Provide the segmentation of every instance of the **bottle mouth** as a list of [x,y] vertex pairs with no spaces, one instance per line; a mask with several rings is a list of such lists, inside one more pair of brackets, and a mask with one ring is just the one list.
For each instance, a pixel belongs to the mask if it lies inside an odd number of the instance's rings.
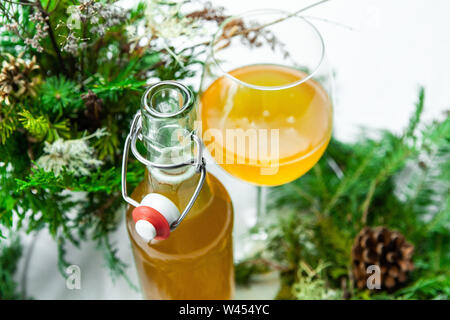
[[[192,138],[193,130],[193,122],[196,115],[192,113],[195,99],[192,91],[182,84],[176,81],[167,80],[159,82],[147,88],[141,99],[141,109],[142,115],[141,120],[142,126],[141,139],[147,151],[147,157],[155,163],[162,164],[171,164],[184,163],[193,157],[192,154],[195,144]],[[151,168],[151,170],[169,175],[176,175],[186,171],[188,168],[184,167],[167,169],[161,168]]]
[[185,86],[175,81],[163,81],[151,86],[147,89],[142,97],[141,103],[144,110],[154,117],[159,118],[175,118],[183,115],[190,110],[193,105],[194,98],[192,92]]
[[[261,90],[278,90],[287,89],[302,84],[314,76],[318,71],[324,60],[325,54],[325,47],[323,39],[317,28],[309,21],[305,18],[299,15],[292,16],[290,12],[276,9],[261,9],[246,12],[229,18],[224,21],[214,36],[210,44],[210,56],[214,64],[219,70],[221,74],[241,85],[254,89]],[[257,85],[243,81],[230,74],[229,72],[239,68],[237,67],[225,71],[224,64],[224,59],[216,54],[221,50],[227,50],[221,44],[222,37],[228,24],[233,24],[233,21],[243,21],[243,19],[258,18],[258,16],[273,17],[268,23],[261,24],[267,26],[279,24],[288,23],[290,19],[296,19],[297,26],[301,25],[301,29],[315,38],[314,41],[318,49],[314,63],[309,64],[309,69],[301,79],[281,85],[267,86]],[[250,65],[265,65],[269,64],[276,65],[282,65],[276,61],[272,62],[264,61],[259,62],[253,61]],[[280,20],[283,17],[289,17],[284,21]],[[301,42],[300,35],[297,42]],[[225,46],[232,46],[233,44]]]

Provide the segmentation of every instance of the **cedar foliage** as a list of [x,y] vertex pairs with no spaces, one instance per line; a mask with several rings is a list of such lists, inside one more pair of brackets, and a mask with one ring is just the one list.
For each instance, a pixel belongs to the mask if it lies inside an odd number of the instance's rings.
[[[424,89],[421,87],[415,110],[410,119],[408,127],[400,135],[384,130],[376,132],[365,131],[356,142],[348,143],[332,139],[325,154],[315,167],[302,177],[292,183],[271,189],[268,197],[270,210],[265,222],[254,231],[268,234],[266,250],[257,253],[252,264],[264,262],[265,266],[284,265],[270,269],[280,271],[282,286],[278,295],[279,299],[293,299],[305,296],[298,294],[298,284],[304,280],[298,268],[306,262],[311,268],[326,263],[327,268],[320,268],[320,277],[316,281],[323,281],[330,290],[340,290],[339,298],[359,298],[448,299],[450,295],[450,235],[449,231],[450,225],[450,118],[425,124],[420,121],[425,99]],[[394,292],[359,290],[353,287],[351,276],[351,250],[354,239],[365,226],[383,226],[400,231],[415,248],[413,259],[415,268],[405,286]],[[318,293],[308,298],[318,298],[324,295]],[[247,271],[245,281],[248,282],[251,275]],[[258,270],[254,265],[253,270],[258,274]]]
[[3,244],[5,243],[0,244],[0,300],[24,299],[22,292],[20,292],[18,283],[15,281],[14,277],[17,271],[18,262],[22,254],[22,246],[18,238],[13,238],[8,245]]
[[[194,49],[179,54],[173,47],[171,54],[157,42],[157,35],[152,36],[148,43],[141,45],[127,29],[130,26],[141,24],[146,20],[146,3],[141,3],[129,10],[115,7],[113,1],[24,0],[24,1],[0,1],[0,64],[14,71],[14,78],[5,72],[0,78],[0,238],[6,238],[7,234],[21,230],[32,233],[46,228],[58,245],[59,268],[62,274],[70,261],[65,248],[68,242],[78,247],[83,241],[95,240],[114,279],[125,274],[126,264],[119,259],[117,250],[108,235],[115,230],[123,213],[124,204],[120,191],[120,172],[122,151],[130,120],[139,108],[141,95],[147,85],[147,79],[178,80],[194,75],[192,65],[200,65]],[[99,167],[91,166],[89,175],[78,175],[64,167],[58,173],[47,171],[38,165],[39,158],[45,155],[45,147],[57,141],[76,141],[94,135],[85,145],[103,164]],[[143,166],[130,159],[127,180],[131,190],[143,177]],[[81,11],[80,28],[71,28],[69,24],[74,7]],[[172,1],[152,3],[164,8],[173,6]],[[85,196],[76,198],[70,194],[74,191],[84,192]],[[2,268],[1,272],[8,273],[13,270]],[[30,61],[38,65],[35,69]],[[86,11],[87,6],[94,11]],[[177,16],[170,19],[182,19]],[[201,16],[194,19],[202,20]]]

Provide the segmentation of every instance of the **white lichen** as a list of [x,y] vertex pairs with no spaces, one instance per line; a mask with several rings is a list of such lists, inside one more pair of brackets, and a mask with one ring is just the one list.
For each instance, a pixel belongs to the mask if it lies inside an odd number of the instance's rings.
[[44,149],[45,155],[41,156],[36,162],[38,166],[49,172],[52,171],[57,177],[64,169],[72,173],[76,176],[85,176],[90,174],[91,170],[99,167],[103,162],[95,158],[93,148],[88,145],[88,140],[94,138],[99,138],[107,134],[108,134],[105,129],[100,129],[88,136],[83,137],[79,139],[68,140],[58,139],[51,144],[46,141]]
[[316,268],[312,268],[307,264],[303,261],[300,261],[299,266],[298,272],[298,276],[299,280],[294,284],[293,289],[293,293],[298,300],[323,300],[338,299],[341,297],[341,293],[339,290],[335,290],[328,287],[325,280],[322,277],[322,271],[328,267],[329,265],[321,261],[317,264]]

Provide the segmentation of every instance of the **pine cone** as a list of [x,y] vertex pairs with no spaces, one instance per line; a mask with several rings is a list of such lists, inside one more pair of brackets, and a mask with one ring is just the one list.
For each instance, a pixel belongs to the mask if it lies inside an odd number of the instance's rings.
[[90,119],[98,120],[101,112],[103,108],[103,100],[96,95],[93,91],[89,90],[87,94],[80,95],[82,96],[81,97],[85,103],[86,106],[85,115]]
[[93,91],[89,90],[88,93],[82,94],[81,97],[85,104],[84,117],[81,117],[78,121],[79,128],[88,130],[89,132],[93,132],[101,127],[101,123],[103,115],[103,100],[96,95]]
[[0,106],[3,101],[7,106],[11,104],[10,98],[13,97],[18,98],[29,94],[35,97],[36,93],[35,88],[39,81],[39,77],[35,75],[35,71],[39,69],[39,67],[36,63],[36,59],[35,55],[29,63],[22,59],[24,52],[15,57],[10,54],[6,53],[7,59],[3,61],[0,72]]
[[379,267],[381,272],[381,289],[392,290],[407,280],[409,274],[414,268],[411,258],[415,247],[404,239],[406,238],[400,233],[396,231],[391,231],[384,227],[379,227],[373,228],[366,227],[356,236],[352,250],[352,267],[353,277],[357,287],[361,289],[366,287],[366,282],[368,278],[373,273],[367,272],[367,268],[371,265],[375,265]]

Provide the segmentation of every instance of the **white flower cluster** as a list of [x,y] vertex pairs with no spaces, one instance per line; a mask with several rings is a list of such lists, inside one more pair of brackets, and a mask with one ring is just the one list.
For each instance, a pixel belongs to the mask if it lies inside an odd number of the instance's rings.
[[18,24],[15,22],[11,23],[7,23],[5,26],[8,31],[17,32],[18,28]]
[[79,49],[85,49],[87,44],[83,41],[87,39],[82,39],[75,34],[74,30],[81,28],[81,22],[91,24],[90,33],[97,34],[102,37],[110,27],[117,25],[126,19],[126,11],[122,8],[119,7],[114,4],[107,4],[93,0],[81,0],[79,5],[70,6],[68,9],[70,16],[66,24],[69,30],[69,33],[63,46],[63,50],[72,54],[77,55]]
[[[99,3],[95,3],[95,5],[100,5],[98,11],[98,15],[93,15],[90,20],[91,24],[95,25],[91,30],[91,32],[99,34],[101,37],[105,34],[107,29],[111,27],[119,24],[126,19],[126,11],[123,9],[111,4],[110,5],[106,4]],[[99,23],[99,17],[104,19],[104,24]]]
[[183,36],[190,38],[198,35],[200,25],[192,19],[184,16],[180,14],[182,5],[185,3],[184,1],[172,2],[168,5],[161,4],[161,1],[155,0],[150,0],[147,4],[145,12],[146,28],[151,37],[167,39],[174,39]]
[[36,11],[35,13],[30,16],[30,20],[35,23],[36,27],[36,32],[32,39],[29,38],[25,39],[25,43],[35,49],[39,52],[43,52],[43,48],[40,44],[40,40],[46,37],[48,28],[50,27],[46,24],[46,20],[47,22],[49,18],[48,16],[44,17],[40,11]]
[[94,155],[94,149],[88,145],[87,141],[92,138],[98,138],[107,134],[108,134],[104,129],[100,129],[91,135],[79,139],[67,140],[59,139],[50,144],[46,142],[44,149],[45,155],[41,156],[37,161],[38,166],[49,172],[52,171],[57,176],[65,169],[77,176],[84,176],[89,175],[91,169],[99,167],[102,163],[102,161],[95,158]]
[[80,43],[81,39],[78,36],[77,37],[73,31],[70,31],[65,40],[62,50],[67,52],[75,56],[78,54],[78,50],[80,49],[84,49],[85,47],[84,43]]

